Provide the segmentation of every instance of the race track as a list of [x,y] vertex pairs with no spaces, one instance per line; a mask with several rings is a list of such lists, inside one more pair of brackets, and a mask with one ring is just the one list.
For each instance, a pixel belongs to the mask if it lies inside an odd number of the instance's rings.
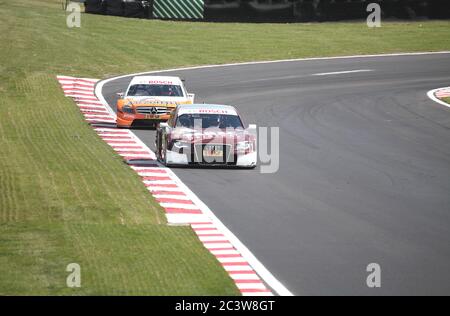
[[[196,102],[228,104],[237,106],[246,123],[255,123],[259,126],[280,126],[280,168],[276,174],[262,174],[257,170],[190,169],[175,168],[175,172],[214,212],[223,222],[287,288],[297,295],[349,295],[450,294],[450,109],[427,99],[427,90],[450,85],[450,54],[433,55],[377,57],[300,61],[208,68],[159,73],[181,76],[186,79],[187,90],[196,93]],[[132,77],[127,77],[106,83],[102,92],[109,104],[114,107],[117,92],[124,91]],[[366,267],[370,262],[380,263],[382,271],[382,288],[372,289],[366,286]],[[154,131],[136,130],[136,134],[154,150]]]

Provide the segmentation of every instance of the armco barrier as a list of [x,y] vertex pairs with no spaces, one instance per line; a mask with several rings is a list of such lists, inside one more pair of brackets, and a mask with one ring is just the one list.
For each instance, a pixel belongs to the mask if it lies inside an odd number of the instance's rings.
[[103,0],[86,0],[85,3],[85,11],[86,13],[99,14],[105,14],[106,10],[106,2]]
[[450,18],[450,0],[161,0],[147,1],[125,0],[85,0],[86,13],[105,13],[111,15],[122,15],[131,17],[182,20],[228,21],[245,22],[290,22],[313,21],[332,21],[357,19],[364,20],[368,14],[366,10],[369,3],[380,3],[383,18],[395,18],[406,19],[427,18],[446,19]]
[[123,0],[105,0],[106,4],[106,13],[107,15],[118,16],[123,16],[124,14],[124,4]]
[[[320,20],[328,21],[333,20],[358,19],[363,19],[367,14],[366,9],[368,4],[364,1],[358,1],[338,0],[333,1],[321,1],[317,6],[316,13],[316,17]],[[381,1],[370,1],[373,3],[378,3]]]
[[450,18],[450,1],[448,0],[433,0],[429,5],[429,17],[432,18],[442,19],[446,19]]
[[204,0],[153,0],[153,18],[160,19],[175,19],[190,20],[203,19],[204,15]]
[[152,2],[150,1],[125,1],[124,4],[124,17],[145,18],[149,18],[151,14]]

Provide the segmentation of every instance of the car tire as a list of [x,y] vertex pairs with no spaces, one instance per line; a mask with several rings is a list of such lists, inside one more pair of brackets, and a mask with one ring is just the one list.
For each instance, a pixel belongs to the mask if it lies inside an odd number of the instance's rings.
[[163,162],[161,163],[165,164],[163,165],[167,167],[169,166],[167,162],[167,148],[164,148],[164,155]]
[[161,147],[159,151],[160,161],[164,166],[167,166],[167,144],[165,141],[164,144],[161,140]]

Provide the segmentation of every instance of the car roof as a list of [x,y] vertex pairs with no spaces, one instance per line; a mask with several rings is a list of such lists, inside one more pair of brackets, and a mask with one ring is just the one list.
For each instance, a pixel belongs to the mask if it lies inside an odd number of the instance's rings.
[[235,107],[229,105],[209,104],[181,104],[177,106],[178,108],[178,115],[179,115],[187,113],[209,113],[213,114],[214,113],[234,115],[238,115],[237,111]]
[[152,83],[157,84],[166,84],[181,85],[182,83],[181,79],[179,77],[173,76],[137,76],[133,77],[130,83],[130,85],[139,84],[148,84]]

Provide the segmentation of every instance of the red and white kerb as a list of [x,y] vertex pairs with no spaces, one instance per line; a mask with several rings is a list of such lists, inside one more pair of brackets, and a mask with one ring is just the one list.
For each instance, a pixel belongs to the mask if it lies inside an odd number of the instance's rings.
[[[269,296],[273,295],[248,262],[213,221],[191,198],[184,185],[172,171],[157,162],[155,154],[146,146],[130,131],[116,128],[116,115],[98,100],[94,93],[95,85],[98,79],[80,78],[65,76],[56,76],[66,96],[72,98],[84,116],[85,120],[89,123],[99,136],[117,152],[140,177],[145,186],[166,212],[167,219],[170,224],[189,224],[205,247],[212,253],[234,281],[237,287],[244,296]],[[223,114],[231,114],[236,115],[236,113],[219,113]]]

